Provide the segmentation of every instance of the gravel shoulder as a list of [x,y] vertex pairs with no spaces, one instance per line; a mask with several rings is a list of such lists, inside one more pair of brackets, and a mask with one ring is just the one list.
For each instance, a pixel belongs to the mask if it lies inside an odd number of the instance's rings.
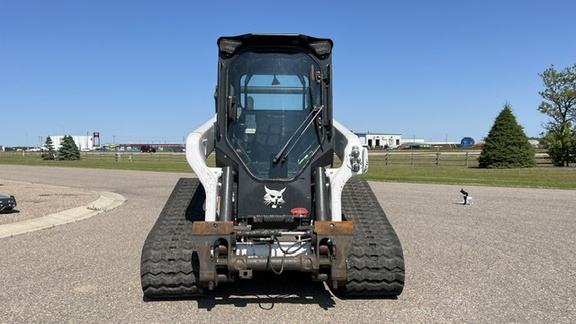
[[14,212],[0,213],[0,225],[23,221],[40,217],[64,211],[73,208],[86,205],[98,199],[100,195],[97,192],[73,188],[42,184],[15,181],[0,179],[0,193],[6,195],[15,195],[17,202],[17,207]]

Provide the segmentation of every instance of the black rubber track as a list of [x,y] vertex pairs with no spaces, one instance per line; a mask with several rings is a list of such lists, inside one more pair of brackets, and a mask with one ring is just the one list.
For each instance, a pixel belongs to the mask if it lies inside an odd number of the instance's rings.
[[349,253],[347,262],[348,280],[347,284],[339,289],[339,293],[346,297],[395,297],[401,294],[404,286],[405,272],[403,254],[400,241],[373,192],[366,180],[360,179],[349,179],[342,193],[342,206],[343,218],[354,222],[355,233],[352,245]]
[[147,238],[143,247],[141,259],[141,283],[145,298],[152,299],[179,298],[203,294],[201,288],[196,284],[197,272],[198,267],[193,267],[193,254],[195,255],[194,244],[192,238],[192,223],[196,220],[203,220],[204,216],[203,205],[205,198],[205,191],[197,178],[180,178]]

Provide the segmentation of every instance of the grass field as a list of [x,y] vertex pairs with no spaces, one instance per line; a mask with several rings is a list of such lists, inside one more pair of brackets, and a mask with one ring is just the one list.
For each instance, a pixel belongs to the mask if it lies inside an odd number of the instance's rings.
[[364,177],[371,180],[420,183],[465,184],[491,186],[564,189],[576,189],[576,168],[541,167],[514,169],[481,169],[476,167],[456,166],[437,166],[433,164],[418,164],[386,165],[385,157],[380,155],[370,155],[369,160],[369,172]]
[[[417,164],[393,164],[387,163],[385,155],[376,154],[369,157],[369,172],[361,177],[371,180],[398,182],[447,184],[537,188],[571,189],[576,191],[576,168],[541,167],[522,169],[481,169],[463,165],[442,165],[438,166],[433,163]],[[183,153],[133,153],[131,162],[129,153],[121,153],[120,160],[116,161],[115,154],[110,152],[97,152],[82,153],[82,159],[78,161],[45,161],[36,153],[7,153],[0,153],[0,164],[33,165],[41,166],[70,167],[151,171],[178,172],[192,172]],[[209,156],[208,164],[214,166],[214,158]]]
[[87,168],[110,169],[174,172],[192,172],[192,171],[183,153],[142,153],[138,152],[132,153],[132,161],[130,161],[130,153],[120,153],[120,160],[116,161],[115,153],[111,152],[81,152],[81,160],[73,161],[58,161],[42,160],[40,153],[27,153],[24,155],[21,153],[6,153],[0,154],[0,164],[9,164],[66,167],[76,167]]

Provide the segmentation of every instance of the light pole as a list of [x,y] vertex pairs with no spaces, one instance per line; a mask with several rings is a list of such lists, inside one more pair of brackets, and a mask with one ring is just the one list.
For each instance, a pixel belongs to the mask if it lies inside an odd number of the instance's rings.
[[25,133],[26,143],[26,149],[28,149],[28,133],[24,130],[22,131]]

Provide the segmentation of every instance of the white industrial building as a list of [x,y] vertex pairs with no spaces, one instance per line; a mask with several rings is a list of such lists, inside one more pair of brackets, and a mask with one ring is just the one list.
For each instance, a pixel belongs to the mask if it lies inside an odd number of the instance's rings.
[[[73,135],[71,136],[79,150],[84,150],[85,151],[94,149],[94,143],[93,139],[95,139],[91,136],[84,135],[78,136]],[[57,150],[61,144],[64,138],[64,135],[51,135],[50,137],[53,143],[53,147]]]
[[370,132],[366,133],[355,133],[359,138],[361,143],[366,147],[370,149],[381,149],[388,148],[392,149],[397,147],[402,144],[401,134],[379,133],[373,133]]

